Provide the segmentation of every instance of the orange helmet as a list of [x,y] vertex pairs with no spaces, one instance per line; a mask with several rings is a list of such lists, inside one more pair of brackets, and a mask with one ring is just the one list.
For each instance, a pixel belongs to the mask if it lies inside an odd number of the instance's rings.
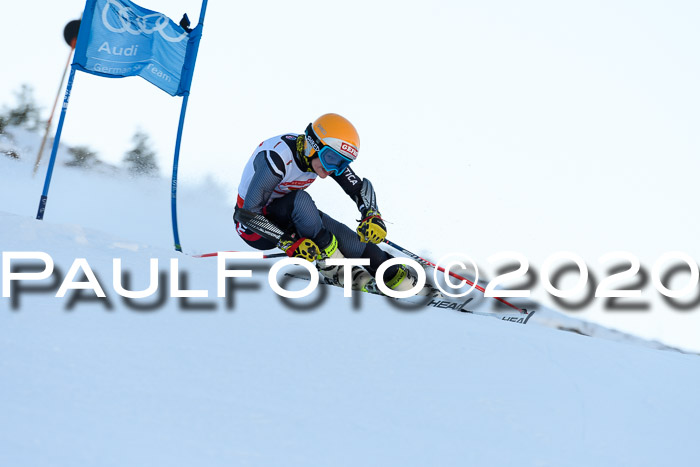
[[360,148],[359,136],[354,126],[345,118],[337,114],[330,113],[323,115],[307,126],[305,133],[306,144],[305,149],[305,156],[309,159],[317,155],[327,171],[340,175],[350,163],[356,159]]

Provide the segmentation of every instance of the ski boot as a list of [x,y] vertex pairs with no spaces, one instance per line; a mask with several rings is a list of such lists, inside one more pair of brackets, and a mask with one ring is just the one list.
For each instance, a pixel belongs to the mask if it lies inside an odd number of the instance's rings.
[[[345,257],[338,248],[337,238],[333,236],[329,245],[321,250],[322,252],[317,259],[316,266],[323,278],[329,283],[342,287],[344,284],[344,267],[340,265],[328,265],[326,262],[327,259],[341,259]],[[352,290],[361,290],[367,282],[373,279],[371,275],[365,270],[358,266],[354,266],[351,273],[352,281],[351,286]]]
[[[384,282],[389,289],[396,291],[407,291],[413,288],[418,283],[418,279],[411,269],[405,265],[399,265],[394,275]],[[422,289],[416,293],[417,296],[438,297],[443,295],[431,285],[426,283]],[[361,290],[365,292],[384,295],[377,285],[377,279],[373,278],[365,284]]]

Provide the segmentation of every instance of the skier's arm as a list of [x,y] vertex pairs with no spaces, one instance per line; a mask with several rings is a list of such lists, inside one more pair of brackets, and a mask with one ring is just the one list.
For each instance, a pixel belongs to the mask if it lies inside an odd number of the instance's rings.
[[378,212],[376,197],[373,186],[369,180],[360,178],[349,166],[341,175],[336,175],[332,174],[331,176],[342,188],[356,204],[363,217],[365,217],[367,211],[373,211]]
[[261,214],[257,214],[244,208],[240,208],[236,205],[234,213],[234,220],[244,225],[250,230],[256,233],[262,237],[277,244],[279,243],[285,233],[277,226]]
[[255,213],[262,213],[263,208],[266,206],[273,192],[281,182],[284,176],[284,165],[280,156],[275,151],[262,151],[256,155],[254,162],[254,172],[246,193],[244,201],[243,208]]
[[283,234],[282,230],[262,214],[263,209],[267,204],[272,194],[284,177],[284,165],[279,155],[273,151],[262,151],[255,156],[254,165],[255,171],[247,190],[242,208],[235,207],[234,219],[247,227],[254,232],[269,240],[278,242]]
[[236,207],[234,214],[234,220],[243,224],[250,230],[258,234],[263,238],[275,243],[276,247],[284,251],[287,256],[301,258],[311,262],[315,261],[319,256],[319,248],[313,240],[305,237],[298,238],[283,231],[273,223],[261,214],[256,214],[243,208]]
[[366,178],[361,180],[349,167],[340,175],[334,175],[332,176],[340,185],[343,189],[355,202],[361,214],[362,218],[357,229],[358,236],[362,242],[382,243],[386,237],[387,233],[385,224],[378,209],[375,192],[371,182]]

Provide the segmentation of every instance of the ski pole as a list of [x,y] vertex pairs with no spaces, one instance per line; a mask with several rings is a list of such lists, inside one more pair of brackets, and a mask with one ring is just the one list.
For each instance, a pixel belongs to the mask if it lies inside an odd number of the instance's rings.
[[66,42],[70,47],[70,51],[68,57],[52,109],[48,121],[47,120],[44,136],[42,140],[33,171],[32,176],[35,176],[38,170],[47,138],[50,130],[51,124],[61,92],[70,64],[71,58],[75,50],[80,23],[80,20],[72,20],[64,28],[63,35]]
[[[286,253],[275,253],[271,254],[263,255],[262,258],[265,259],[274,258],[287,257]],[[197,258],[214,257],[218,256],[218,252],[211,252],[213,253],[209,253],[198,255],[193,255],[193,257]],[[225,251],[228,252],[240,252],[238,251]]]
[[[413,259],[424,266],[428,266],[436,269],[444,273],[445,269],[409,251],[395,243],[387,239],[383,240],[390,246]],[[485,289],[477,284],[451,271],[447,271],[449,275],[457,279],[465,282],[485,294]],[[500,297],[492,297],[500,302],[510,307],[522,312],[526,312],[528,311],[514,305]]]

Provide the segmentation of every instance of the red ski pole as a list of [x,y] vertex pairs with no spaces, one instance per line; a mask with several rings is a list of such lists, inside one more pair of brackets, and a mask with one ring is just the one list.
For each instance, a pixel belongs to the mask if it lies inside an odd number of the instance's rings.
[[[286,253],[274,253],[272,254],[263,255],[262,257],[263,259],[274,258],[287,257]],[[213,253],[209,253],[198,255],[191,255],[196,258],[214,257],[218,256],[218,252],[211,252]],[[225,251],[228,252],[238,252],[236,251]]]
[[[395,243],[387,239],[383,240],[393,248],[410,257],[422,265],[434,268],[444,273],[445,269],[409,251]],[[449,275],[457,279],[465,282],[471,286],[473,286],[484,294],[485,289],[477,284],[451,271],[447,271]],[[514,305],[500,297],[492,297],[500,302],[510,307],[522,312],[526,312],[528,311]]]
[[80,22],[79,20],[74,20],[67,24],[64,30],[64,37],[68,45],[70,46],[70,50],[63,74],[49,118],[46,124],[45,133],[43,137],[33,170],[33,176],[35,176],[38,170],[47,138],[50,130],[51,124],[58,101],[59,100],[67,72],[70,65],[71,58],[75,49],[76,45],[78,30]]

